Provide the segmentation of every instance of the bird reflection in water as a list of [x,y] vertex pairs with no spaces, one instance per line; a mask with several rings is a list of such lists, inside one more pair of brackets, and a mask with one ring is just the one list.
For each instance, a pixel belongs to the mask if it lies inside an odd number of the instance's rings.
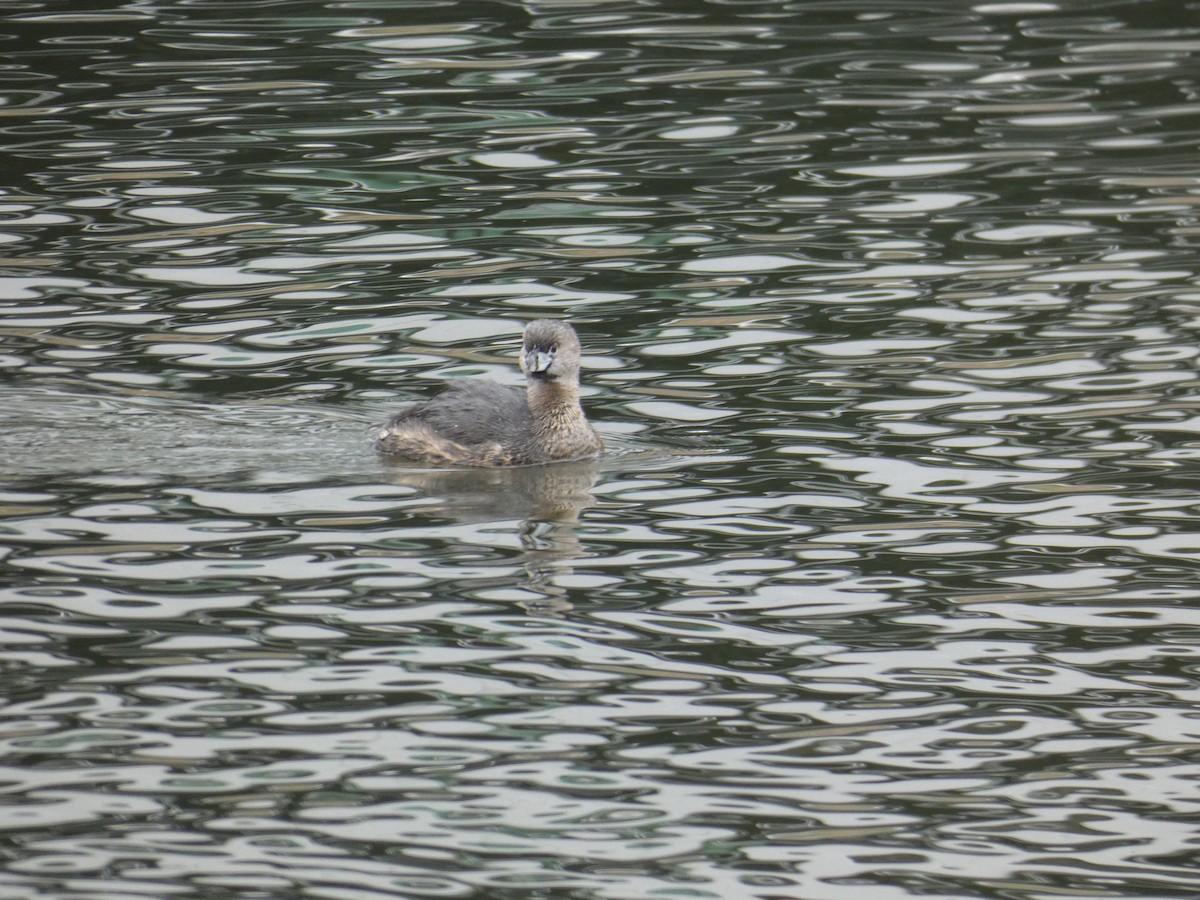
[[[428,499],[426,504],[410,507],[408,511],[447,518],[462,525],[519,520],[517,535],[525,554],[522,562],[528,577],[520,586],[532,595],[518,602],[532,612],[550,614],[570,608],[565,589],[555,582],[557,577],[570,572],[569,562],[586,554],[577,530],[581,512],[597,503],[592,491],[599,477],[600,461],[593,459],[553,464],[510,468],[416,468],[400,463],[386,463],[391,482],[412,488]],[[512,586],[511,578],[506,576],[505,583]]]

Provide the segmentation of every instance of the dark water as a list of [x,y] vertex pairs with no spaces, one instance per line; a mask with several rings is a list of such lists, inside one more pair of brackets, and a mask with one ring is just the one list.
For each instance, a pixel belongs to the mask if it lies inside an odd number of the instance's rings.
[[[1200,10],[1193,2],[601,2],[55,3],[1,2],[0,385],[2,644],[2,898],[503,898],[791,900],[1197,896],[1200,394],[1197,390]],[[504,472],[432,471],[383,463],[370,452],[371,423],[452,377],[484,375],[512,383],[523,320],[570,315],[586,344],[586,404],[613,451],[603,462]]]

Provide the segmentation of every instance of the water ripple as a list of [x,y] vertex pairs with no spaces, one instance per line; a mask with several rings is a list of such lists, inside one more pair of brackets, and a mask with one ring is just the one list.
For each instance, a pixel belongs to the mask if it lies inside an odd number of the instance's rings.
[[[36,2],[6,11],[11,43],[0,108],[9,177],[0,194],[0,452],[0,668],[0,781],[8,840],[0,893],[6,896],[571,897],[871,898],[1092,896],[1191,897],[1196,681],[1196,346],[1195,28],[1138,3],[737,4],[502,4],[451,17],[445,5],[219,4],[71,11]],[[603,461],[501,472],[425,469],[378,460],[369,448],[374,423],[459,376],[520,384],[517,340],[526,319],[570,316],[584,339],[584,403],[610,449]]]

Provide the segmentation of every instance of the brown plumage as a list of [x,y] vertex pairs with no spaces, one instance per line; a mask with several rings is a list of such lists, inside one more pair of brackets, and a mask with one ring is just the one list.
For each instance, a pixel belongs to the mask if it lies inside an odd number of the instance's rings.
[[580,344],[574,329],[565,322],[544,319],[530,322],[525,330],[521,363],[527,382],[524,390],[479,380],[456,381],[436,397],[407,407],[386,422],[377,436],[375,447],[381,453],[427,463],[472,466],[522,466],[593,457],[602,453],[603,444],[585,416],[579,400]]

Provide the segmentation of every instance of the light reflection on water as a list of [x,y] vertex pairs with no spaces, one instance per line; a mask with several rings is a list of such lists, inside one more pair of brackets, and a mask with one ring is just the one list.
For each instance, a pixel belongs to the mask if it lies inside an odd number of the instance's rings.
[[[10,176],[0,195],[0,366],[4,704],[0,708],[4,897],[270,896],[827,898],[1119,896],[1192,897],[1196,763],[1197,440],[1194,126],[1197,34],[1159,4],[1048,4],[562,4],[511,6],[196,3],[67,11],[38,3],[0,10],[14,42],[0,112]],[[599,462],[511,471],[438,471],[388,463],[370,454],[371,423],[456,376],[519,382],[515,349],[524,319],[569,314],[584,339],[585,401],[612,452]]]

